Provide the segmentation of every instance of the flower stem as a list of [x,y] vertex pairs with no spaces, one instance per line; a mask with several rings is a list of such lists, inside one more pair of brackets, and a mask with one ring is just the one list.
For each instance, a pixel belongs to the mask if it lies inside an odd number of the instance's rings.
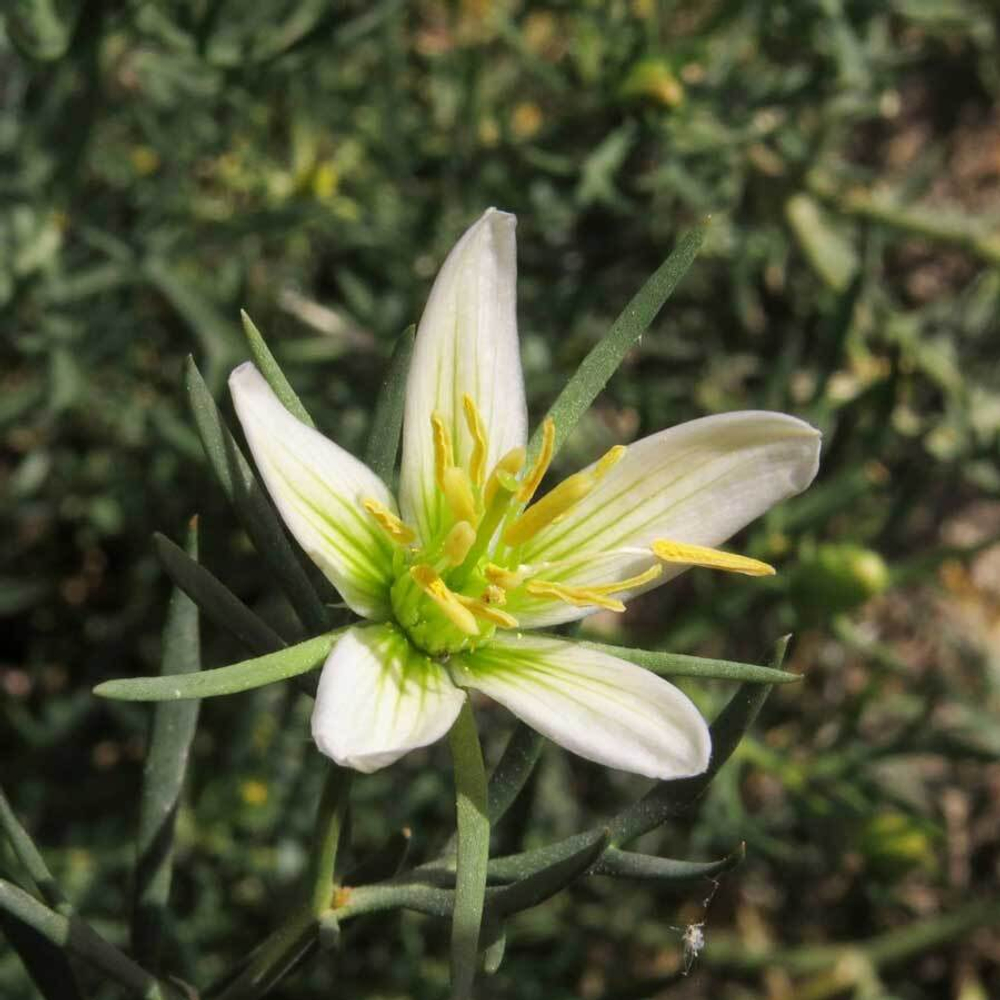
[[451,971],[453,1000],[469,1000],[477,967],[479,934],[485,898],[490,828],[488,813],[487,779],[475,721],[470,703],[467,699],[449,735],[455,777],[458,847],[452,934]]
[[351,772],[336,765],[331,764],[327,772],[316,821],[315,853],[311,873],[311,900],[314,914],[319,915],[330,907],[336,857],[347,811],[351,784]]

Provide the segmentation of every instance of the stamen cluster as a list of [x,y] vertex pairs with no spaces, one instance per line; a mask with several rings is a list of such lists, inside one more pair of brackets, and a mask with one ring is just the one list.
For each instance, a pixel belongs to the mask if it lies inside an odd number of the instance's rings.
[[640,574],[608,583],[577,586],[544,577],[557,568],[551,564],[529,565],[520,562],[521,548],[547,527],[560,521],[589,494],[626,453],[625,446],[615,446],[589,468],[566,478],[537,502],[531,503],[553,459],[556,426],[550,418],[544,421],[539,455],[525,471],[526,450],[517,446],[502,456],[487,476],[488,441],[483,420],[471,396],[463,396],[463,413],[473,444],[466,465],[458,464],[448,424],[438,411],[431,415],[434,456],[434,485],[444,499],[445,516],[442,526],[431,539],[421,539],[417,531],[374,499],[365,499],[362,506],[393,542],[395,581],[390,592],[395,618],[418,648],[431,655],[442,656],[478,647],[499,629],[517,629],[518,619],[503,608],[513,594],[558,601],[577,607],[594,607],[621,613],[626,605],[616,596],[646,586],[663,574],[662,562],[693,564],[757,575],[774,572],[767,564],[711,549],[664,540],[653,541],[648,554],[658,560]]

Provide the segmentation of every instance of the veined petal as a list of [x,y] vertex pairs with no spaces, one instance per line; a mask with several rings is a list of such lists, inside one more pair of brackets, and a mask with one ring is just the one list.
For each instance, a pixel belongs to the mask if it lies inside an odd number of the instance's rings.
[[585,758],[627,771],[659,779],[686,777],[704,772],[708,765],[712,745],[707,725],[691,701],[675,686],[648,671],[603,652],[552,637],[498,634],[491,643],[472,653],[453,657],[450,665],[457,684],[482,690],[545,736]]
[[450,435],[456,464],[468,469],[477,442],[465,415],[464,395],[469,395],[481,419],[486,441],[485,468],[488,472],[502,455],[526,442],[527,417],[516,324],[516,253],[514,216],[490,208],[460,239],[441,267],[420,322],[407,384],[400,494],[404,520],[416,525],[426,542],[441,528],[443,512],[441,495],[435,486],[431,414],[439,413]]
[[[706,417],[651,435],[629,446],[627,452],[588,495],[559,520],[545,527],[518,551],[521,562],[534,566],[555,565],[540,575],[549,580],[573,586],[611,582],[636,576],[657,562],[649,547],[659,539],[715,548],[775,504],[807,488],[818,469],[820,438],[819,431],[793,416],[762,411],[746,411]],[[530,600],[520,592],[512,597],[508,609],[526,627],[576,620],[593,610]],[[624,600],[673,578],[687,567],[680,564],[666,564],[656,581],[617,596]]]
[[363,508],[364,500],[372,499],[394,514],[397,506],[388,488],[368,467],[314,429],[301,422],[284,407],[257,369],[249,361],[235,369],[228,379],[235,408],[259,472],[288,529],[308,555],[334,585],[350,608],[360,615],[377,620],[390,616],[389,591],[392,575],[392,544],[375,519]]
[[319,749],[340,764],[368,774],[389,765],[413,749],[429,745],[449,731],[466,696],[450,679],[442,665],[417,650],[394,625],[383,624],[350,629],[338,642],[322,669],[312,720],[312,735]]

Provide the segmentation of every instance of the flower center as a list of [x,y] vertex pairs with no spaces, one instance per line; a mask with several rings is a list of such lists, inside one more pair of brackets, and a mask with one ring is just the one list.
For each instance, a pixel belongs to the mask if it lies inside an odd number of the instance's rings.
[[521,601],[558,601],[574,606],[624,612],[625,604],[615,596],[644,586],[663,574],[662,562],[698,565],[757,575],[774,573],[765,563],[712,549],[659,539],[646,548],[652,563],[645,571],[626,579],[577,587],[559,576],[558,564],[527,566],[520,562],[521,548],[547,526],[566,517],[623,457],[627,448],[616,445],[589,469],[568,477],[534,504],[530,504],[552,462],[556,427],[549,417],[543,424],[542,445],[534,462],[522,473],[526,457],[525,448],[516,447],[501,457],[487,476],[488,441],[483,421],[470,395],[463,396],[463,413],[473,444],[466,463],[459,463],[448,425],[440,413],[431,414],[434,455],[434,482],[444,513],[441,526],[432,538],[420,539],[417,532],[379,502],[366,498],[362,505],[395,545],[395,580],[391,589],[392,612],[415,646],[435,657],[475,648],[490,639],[497,628],[516,629],[519,621],[503,607],[514,594]]

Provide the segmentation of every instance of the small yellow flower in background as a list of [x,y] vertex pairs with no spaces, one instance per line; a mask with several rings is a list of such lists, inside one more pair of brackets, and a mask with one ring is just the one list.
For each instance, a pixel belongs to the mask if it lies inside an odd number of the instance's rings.
[[129,152],[129,158],[132,166],[138,176],[145,177],[157,171],[160,165],[160,158],[156,151],[147,145],[138,145],[131,148]]
[[269,794],[267,786],[264,782],[256,779],[251,779],[243,782],[240,787],[240,796],[244,803],[253,807],[259,807],[265,805],[268,800]]
[[540,108],[535,102],[525,101],[517,104],[514,108],[511,115],[511,128],[516,138],[520,140],[527,140],[537,135],[543,125],[543,114]]
[[311,186],[313,194],[319,201],[327,201],[333,198],[339,189],[340,175],[335,165],[329,159],[316,164],[311,176]]
[[251,362],[236,368],[229,380],[235,408],[261,476],[289,530],[362,622],[339,637],[322,670],[312,720],[313,736],[320,750],[342,765],[370,773],[443,736],[450,730],[472,688],[485,693],[556,743],[599,763],[655,778],[685,777],[705,771],[711,752],[709,728],[687,696],[663,678],[608,653],[533,630],[583,618],[601,610],[621,614],[628,601],[695,565],[760,577],[774,572],[765,562],[717,550],[716,546],[781,500],[807,488],[817,471],[820,437],[812,426],[785,414],[754,411],[707,416],[611,450],[543,494],[541,487],[554,453],[557,426],[547,418],[537,455],[527,454],[527,416],[516,323],[515,217],[490,209],[464,234],[441,267],[420,322],[406,389],[399,496],[367,466],[289,412]]

